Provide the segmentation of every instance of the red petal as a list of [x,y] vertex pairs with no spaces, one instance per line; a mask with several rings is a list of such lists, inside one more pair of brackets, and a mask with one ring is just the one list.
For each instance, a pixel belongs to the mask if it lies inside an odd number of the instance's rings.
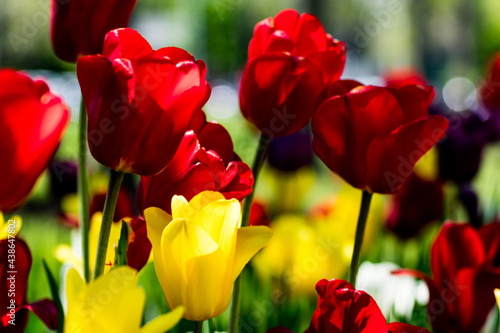
[[149,44],[136,30],[128,28],[123,28],[121,29],[116,29],[108,32],[104,40],[104,45],[102,55],[111,60],[118,58],[122,58],[131,59],[152,54],[153,50]]
[[45,170],[57,148],[70,116],[68,108],[60,98],[48,92],[45,84],[39,81],[35,82],[23,74],[10,70],[0,70],[0,78],[2,90],[0,94],[0,152],[7,163],[1,163],[0,168],[0,211],[6,212],[18,207],[28,195],[41,173]]
[[407,85],[400,88],[388,88],[391,93],[395,96],[403,111],[404,117],[403,123],[408,123],[423,117],[428,117],[428,108],[434,97],[434,89],[429,86]]
[[52,330],[57,330],[58,326],[58,314],[56,304],[51,300],[47,299],[43,299],[33,303],[25,305],[25,308],[31,311],[39,318],[40,318],[47,327]]
[[388,135],[402,123],[402,112],[394,97],[386,89],[370,86],[372,87],[358,87],[344,97],[333,97],[323,103],[315,113],[312,124],[314,136],[313,146],[316,153],[327,166],[334,172],[338,174],[353,186],[362,189],[371,185],[369,175],[377,166],[367,154],[370,142],[376,137]]
[[486,255],[483,243],[477,231],[471,226],[467,224],[460,224],[446,223],[443,227],[433,243],[431,250],[431,266],[434,280],[439,288],[446,288],[445,283],[454,282],[459,270],[469,267],[479,267],[485,264],[486,260]]
[[134,219],[129,222],[132,230],[132,232],[127,249],[127,262],[128,266],[133,268],[138,271],[142,269],[147,263],[151,252],[152,246],[147,236],[147,229],[145,221],[141,219]]
[[323,81],[319,69],[306,60],[300,60],[290,56],[264,56],[251,59],[248,64],[243,75],[240,90],[240,104],[243,115],[268,137],[278,137],[287,135],[297,131],[307,124],[313,113],[319,96],[323,89]]
[[366,159],[370,166],[368,169],[367,186],[372,192],[383,193],[393,193],[400,188],[411,174],[414,166],[420,158],[440,140],[444,137],[448,124],[448,120],[440,116],[432,116],[427,119],[419,120],[402,126],[389,135],[374,137],[367,150]]

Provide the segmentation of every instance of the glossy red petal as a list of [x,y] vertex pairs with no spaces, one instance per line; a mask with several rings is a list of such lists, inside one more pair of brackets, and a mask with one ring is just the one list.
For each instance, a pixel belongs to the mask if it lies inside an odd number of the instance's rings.
[[495,222],[482,226],[478,231],[480,236],[487,252],[487,265],[496,266],[500,266],[500,222]]
[[151,54],[153,51],[149,44],[136,30],[128,28],[110,30],[106,35],[102,55],[111,60],[121,58],[133,59],[138,57]]
[[393,96],[383,88],[375,87],[358,87],[344,97],[334,97],[324,102],[315,113],[312,124],[314,136],[313,146],[316,153],[327,166],[353,186],[362,189],[369,186],[369,172],[379,165],[367,156],[369,146],[374,137],[387,135],[400,125],[402,118],[402,111]]
[[440,116],[431,116],[431,117],[403,125],[389,135],[378,136],[374,136],[372,141],[367,148],[366,159],[370,165],[368,169],[367,186],[372,192],[383,193],[393,193],[400,189],[406,180],[411,175],[414,166],[420,158],[438,142],[443,138],[448,126],[448,120]]
[[335,81],[328,85],[327,93],[327,97],[331,97],[339,95],[341,96],[346,95],[352,90],[357,87],[362,86],[363,86],[363,84],[357,81],[353,80],[337,80],[339,81]]
[[346,49],[343,43],[338,49],[322,52],[315,53],[310,55],[307,59],[319,68],[320,68],[323,74],[325,84],[337,81],[340,77],[344,69],[345,62],[346,56]]
[[318,96],[323,90],[321,74],[317,68],[307,61],[303,61],[287,56],[270,56],[255,58],[249,62],[243,76],[240,91],[240,104],[243,115],[268,137],[281,137],[295,132],[305,126],[310,119],[314,111]]
[[320,280],[316,286],[319,295],[318,306],[312,317],[310,326],[308,332],[312,333],[333,332],[381,333],[387,333],[387,325],[384,317],[373,298],[366,293],[362,291],[355,290],[350,284],[342,280]]
[[147,236],[147,229],[145,221],[141,219],[134,219],[129,222],[132,230],[129,241],[127,249],[127,265],[139,271],[147,264],[151,252],[152,246]]
[[428,108],[434,97],[434,89],[429,86],[408,85],[398,88],[387,88],[394,95],[404,112],[404,123],[408,123],[423,117],[428,117]]
[[232,140],[230,135],[228,131],[221,125],[215,122],[207,122],[203,127],[197,134],[198,139],[202,147],[204,147],[207,151],[210,150],[217,152],[218,156],[225,162],[226,166],[233,159],[234,151]]

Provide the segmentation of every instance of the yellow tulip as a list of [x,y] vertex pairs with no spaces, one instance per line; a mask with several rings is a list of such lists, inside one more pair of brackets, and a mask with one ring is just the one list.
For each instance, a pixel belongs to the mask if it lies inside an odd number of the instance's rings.
[[206,191],[197,195],[188,203],[183,196],[174,196],[172,200],[172,216],[157,207],[147,208],[144,213],[147,225],[148,237],[152,244],[155,269],[170,309],[181,305],[187,308],[183,318],[196,321],[201,321],[218,316],[226,310],[231,299],[233,283],[246,264],[260,249],[266,245],[272,236],[272,230],[263,226],[238,228],[240,217],[240,203],[234,199],[226,201],[221,193]]
[[5,221],[2,212],[0,212],[0,240],[3,239],[8,239],[10,234],[11,238],[15,236],[16,236],[20,229],[22,224],[22,220],[19,216],[15,216],[11,218],[6,222]]
[[158,317],[140,328],[146,298],[144,290],[137,286],[136,271],[126,266],[120,266],[87,285],[75,269],[69,269],[66,280],[67,314],[64,326],[64,333],[92,333],[96,332],[119,333],[127,332],[132,333],[158,333],[168,331],[179,322],[184,311],[183,307],[178,307],[173,311]]

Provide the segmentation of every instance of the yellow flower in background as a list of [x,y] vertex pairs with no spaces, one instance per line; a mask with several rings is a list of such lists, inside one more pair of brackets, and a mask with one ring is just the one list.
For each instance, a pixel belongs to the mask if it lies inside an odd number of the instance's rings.
[[194,197],[189,203],[181,196],[174,196],[172,200],[172,216],[157,207],[147,208],[144,212],[147,225],[148,237],[152,244],[155,269],[170,309],[182,305],[187,309],[183,317],[190,320],[201,321],[218,316],[226,310],[231,299],[233,283],[248,261],[263,247],[269,242],[273,233],[269,228],[262,226],[238,228],[240,217],[240,204],[236,199],[226,200],[223,195],[217,192],[205,191]]
[[0,240],[3,239],[8,239],[8,236],[11,235],[11,237],[17,235],[22,225],[22,221],[20,217],[18,216],[14,216],[9,219],[10,220],[5,221],[2,212],[0,212]]
[[172,311],[156,318],[140,328],[146,299],[144,290],[136,285],[137,281],[137,274],[135,270],[125,266],[120,266],[86,285],[79,273],[74,269],[70,269],[67,275],[66,281],[67,313],[64,326],[64,333],[92,333],[96,332],[117,333],[127,332],[132,333],[160,333],[171,329],[181,320],[184,310],[181,306]]
[[[77,269],[83,275],[83,266],[81,250],[81,240],[80,229],[72,236],[72,246],[61,244],[56,247],[55,252],[55,257],[61,262],[69,264]],[[97,212],[91,217],[89,235],[89,265],[92,274],[94,267],[100,229],[102,222],[102,212]],[[106,257],[104,273],[108,272],[111,268],[114,261],[115,252],[114,245],[118,244],[121,228],[121,223],[112,223]]]
[[[298,297],[302,295],[316,297],[315,284],[322,279],[345,278],[351,260],[356,226],[361,198],[360,191],[349,186],[345,185],[336,198],[329,201],[327,205],[316,207],[309,216],[285,214],[278,217],[271,222],[271,227],[275,233],[272,240],[255,258],[252,263],[264,280],[270,276],[284,282],[292,297]],[[381,218],[381,205],[378,197],[374,196],[371,210],[368,219],[364,248],[369,248],[369,244],[373,240]]]

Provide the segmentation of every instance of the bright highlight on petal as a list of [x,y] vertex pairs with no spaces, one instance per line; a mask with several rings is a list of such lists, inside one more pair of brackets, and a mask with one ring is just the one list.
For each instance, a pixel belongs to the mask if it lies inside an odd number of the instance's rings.
[[153,246],[153,254],[156,272],[170,308],[181,306],[186,307],[185,319],[200,321],[215,317],[225,311],[231,298],[233,282],[246,264],[272,238],[272,230],[263,226],[238,229],[240,217],[240,204],[237,199],[226,200],[223,195],[217,192],[205,191],[195,196],[188,202],[183,196],[174,196],[172,200],[172,209],[173,219],[159,208],[149,208],[144,211],[150,240]]

